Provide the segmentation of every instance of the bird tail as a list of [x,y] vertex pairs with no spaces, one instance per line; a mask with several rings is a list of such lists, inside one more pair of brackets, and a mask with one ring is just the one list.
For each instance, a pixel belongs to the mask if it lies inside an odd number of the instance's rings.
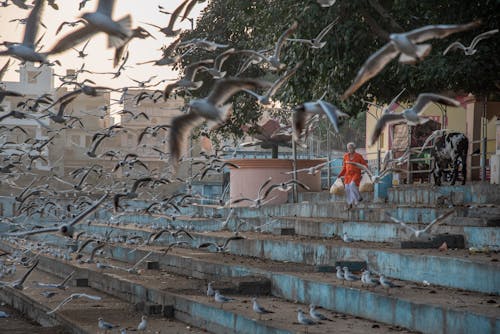
[[417,49],[416,54],[418,58],[418,59],[404,53],[401,53],[399,58],[399,62],[406,64],[413,64],[417,62],[417,60],[421,60],[425,58],[430,52],[432,48],[432,44],[418,44],[420,45],[416,45]]
[[118,21],[117,22],[120,26],[122,35],[113,35],[109,34],[108,37],[108,48],[112,47],[117,48],[121,46],[126,42],[127,38],[131,36],[132,34],[132,29],[131,31],[132,23],[132,18],[129,14]]

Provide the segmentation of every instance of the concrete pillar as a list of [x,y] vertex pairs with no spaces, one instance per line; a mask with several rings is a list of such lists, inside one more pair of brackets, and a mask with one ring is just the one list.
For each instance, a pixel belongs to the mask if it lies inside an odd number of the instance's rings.
[[500,119],[496,119],[496,154],[491,156],[490,161],[490,183],[493,184],[500,184]]
[[467,180],[478,180],[480,175],[480,170],[476,168],[477,169],[472,170],[471,166],[479,166],[480,160],[480,155],[471,156],[472,152],[480,148],[480,143],[473,144],[472,142],[481,140],[481,120],[483,109],[483,103],[480,98],[476,98],[476,101],[473,103],[467,104],[466,113],[466,135],[469,140],[469,149],[468,151],[469,155],[467,163]]

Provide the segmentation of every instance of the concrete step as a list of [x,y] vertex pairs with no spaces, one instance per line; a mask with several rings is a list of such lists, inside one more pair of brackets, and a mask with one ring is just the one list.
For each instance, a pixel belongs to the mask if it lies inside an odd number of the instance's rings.
[[427,185],[417,185],[419,184],[406,185],[390,188],[388,192],[388,202],[396,204],[428,204],[440,202],[448,202],[455,205],[472,203],[477,204],[493,203],[500,204],[500,186],[491,184],[484,182],[469,183],[463,186],[459,185],[453,186],[444,186],[438,187]]
[[[396,283],[403,285],[401,289],[392,289],[389,295],[381,287],[370,290],[361,286],[360,282],[354,282],[351,287],[343,286],[334,274],[314,272],[313,267],[294,263],[281,263],[268,260],[254,259],[225,254],[204,252],[194,250],[175,248],[167,255],[154,250],[161,267],[173,273],[197,278],[210,280],[225,277],[259,276],[266,277],[271,281],[273,295],[288,300],[307,304],[314,303],[327,309],[373,320],[400,326],[425,333],[467,333],[473,331],[484,333],[496,333],[500,328],[498,313],[499,296],[442,288],[435,286],[426,287],[405,281]],[[113,245],[113,258],[132,264],[149,252],[159,247],[149,247],[131,252],[132,248],[119,245]],[[149,298],[155,295],[150,289],[146,291],[136,285],[134,289],[121,287],[116,291],[134,291],[133,295],[138,295]],[[104,277],[100,276],[88,281],[107,283],[117,278],[114,273]],[[54,272],[68,272],[73,269],[62,270],[59,266]],[[211,314],[213,319],[220,317],[215,311]],[[226,315],[233,324],[240,323]],[[60,265],[70,265],[56,261]],[[125,282],[132,281],[128,276]]]
[[[57,325],[64,328],[67,333],[90,334],[99,333],[98,318],[102,317],[105,321],[118,325],[122,328],[137,328],[144,310],[130,303],[124,301],[99,289],[88,287],[75,287],[76,280],[83,277],[82,272],[76,271],[65,290],[55,289],[46,289],[37,287],[33,282],[54,283],[59,282],[73,270],[57,270],[61,268],[49,268],[43,264],[46,259],[42,257],[38,266],[28,277],[22,291],[7,287],[0,290],[0,300],[16,308],[37,322],[45,326],[52,326]],[[149,332],[161,331],[166,326],[174,332],[186,332],[186,324],[171,318],[167,318],[160,314],[146,314],[148,318],[148,324],[147,328]],[[46,314],[58,305],[67,297],[74,293],[85,293],[89,295],[102,297],[98,302],[84,298],[79,298],[64,305],[56,313]],[[21,266],[12,279],[16,279],[22,276],[27,269]],[[57,293],[50,298],[43,297],[40,292],[47,290]],[[204,333],[204,330],[192,327],[190,333]],[[56,328],[51,333],[57,333]]]
[[[395,248],[393,244],[358,241],[350,243],[346,243],[341,240],[330,238],[313,239],[308,237],[294,236],[276,236],[260,233],[244,232],[245,239],[229,243],[228,249],[231,254],[249,257],[313,265],[326,265],[333,266],[337,261],[348,260],[365,261],[369,268],[386,275],[399,279],[420,282],[425,280],[433,284],[454,288],[487,293],[500,294],[500,273],[499,254],[494,252],[489,254],[472,254],[467,250],[449,250],[443,253],[436,249],[420,249],[416,250]],[[230,232],[206,232],[204,233],[192,233],[195,240],[186,239],[194,249],[201,243],[210,242],[223,243],[225,239],[234,234]],[[152,230],[140,230],[120,227],[114,229],[120,233],[129,233],[147,238]],[[91,225],[84,228],[89,234],[102,234],[107,230],[107,226],[95,226]],[[166,245],[177,240],[172,237],[164,235],[154,243]],[[484,279],[477,281],[478,274]],[[458,273],[452,276],[448,273]]]
[[[298,303],[292,303],[276,297],[264,296],[258,296],[259,303],[275,313],[266,316],[261,320],[256,319],[257,315],[251,310],[251,295],[231,292],[227,287],[233,284],[234,280],[219,281],[214,284],[214,289],[220,289],[223,294],[236,299],[222,308],[206,297],[204,291],[206,284],[205,280],[171,274],[164,271],[154,271],[144,270],[139,276],[111,269],[100,271],[91,265],[78,265],[66,263],[44,256],[41,260],[39,266],[45,271],[61,273],[61,279],[64,273],[75,270],[79,277],[86,277],[93,289],[118,299],[149,301],[154,303],[163,302],[172,302],[175,316],[179,318],[186,318],[204,325],[203,327],[218,333],[296,333],[304,327],[296,322],[296,311],[298,307],[307,310],[309,306]],[[349,333],[365,333],[373,328],[377,328],[388,333],[408,333],[409,331],[389,325],[358,318],[344,314],[322,311],[334,321],[324,321],[307,329],[309,333],[321,333],[339,331],[349,331]],[[114,260],[105,260],[109,265],[124,266],[124,264]]]

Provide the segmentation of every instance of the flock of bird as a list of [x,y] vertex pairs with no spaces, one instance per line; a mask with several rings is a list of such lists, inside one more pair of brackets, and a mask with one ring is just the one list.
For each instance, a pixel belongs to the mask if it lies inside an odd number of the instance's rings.
[[[269,51],[238,50],[228,45],[204,39],[182,40],[182,29],[176,29],[177,20],[193,20],[189,15],[194,6],[204,0],[184,0],[171,14],[160,6],[159,11],[171,16],[167,26],[154,26],[166,38],[175,39],[163,48],[161,58],[143,62],[161,66],[175,66],[187,55],[198,49],[219,53],[212,59],[205,59],[185,66],[183,77],[152,93],[144,91],[132,98],[137,106],[146,98],[154,102],[167,99],[176,91],[193,91],[203,86],[204,82],[195,78],[199,72],[208,72],[216,81],[204,98],[192,98],[186,105],[186,112],[174,118],[171,124],[150,125],[143,129],[138,140],[139,146],[145,137],[168,137],[169,154],[159,146],[152,147],[162,158],[169,155],[171,164],[175,168],[181,160],[201,168],[194,176],[184,179],[176,178],[174,174],[153,170],[135,154],[110,151],[97,153],[102,142],[126,130],[126,124],[116,124],[95,132],[87,151],[88,159],[109,158],[117,161],[110,172],[96,163],[73,170],[71,182],[50,172],[46,177],[35,174],[28,186],[20,187],[15,181],[28,175],[36,160],[45,160],[44,151],[58,135],[58,128],[71,129],[83,125],[80,118],[66,112],[78,95],[96,97],[104,92],[115,91],[122,93],[121,104],[127,97],[127,89],[154,87],[167,80],[152,83],[156,76],[143,81],[132,79],[138,86],[115,89],[96,85],[92,80],[78,80],[78,75],[87,71],[84,64],[72,75],[60,76],[61,86],[70,86],[74,89],[57,98],[48,94],[26,99],[9,112],[0,115],[0,122],[9,117],[34,120],[52,135],[45,139],[28,138],[0,167],[0,181],[21,192],[15,196],[19,216],[0,219],[15,229],[3,235],[23,249],[87,263],[95,263],[98,269],[120,269],[133,274],[139,273],[139,267],[152,253],[148,254],[130,268],[122,268],[93,260],[117,241],[144,247],[153,244],[164,234],[193,240],[189,225],[182,228],[156,226],[148,238],[111,237],[112,231],[106,236],[99,235],[91,236],[80,242],[81,233],[76,233],[76,224],[92,221],[88,217],[100,209],[111,212],[110,226],[120,215],[135,214],[149,215],[152,219],[167,218],[173,223],[182,212],[181,208],[191,206],[206,206],[220,209],[247,202],[256,209],[271,201],[278,192],[289,192],[295,185],[308,190],[308,186],[294,179],[274,184],[271,177],[261,185],[255,198],[241,197],[226,201],[221,197],[212,205],[206,203],[211,200],[193,192],[192,185],[196,178],[202,179],[212,173],[222,173],[226,167],[239,168],[223,159],[227,151],[222,149],[214,154],[204,154],[198,159],[188,159],[183,157],[188,138],[194,128],[206,122],[219,126],[227,121],[233,107],[230,99],[238,93],[249,94],[262,106],[271,106],[274,97],[290,78],[300,72],[301,62],[290,66],[281,62],[286,43],[300,43],[314,50],[324,47],[337,20],[333,20],[312,39],[294,36],[300,23],[292,21]],[[127,46],[133,38],[156,38],[142,27],[132,28],[133,18],[131,14],[117,20],[112,18],[115,0],[99,0],[95,11],[85,13],[75,21],[61,22],[56,34],[67,27],[75,29],[56,41],[49,50],[41,52],[39,32],[45,2],[57,10],[57,1],[34,0],[32,7],[19,0],[5,0],[0,6],[15,5],[30,12],[24,22],[26,27],[22,42],[3,41],[0,56],[14,57],[23,62],[33,62],[53,67],[58,61],[50,62],[55,55],[72,50],[85,59],[89,39],[101,32],[108,36],[108,47],[115,49],[114,65],[118,70],[110,73],[116,78],[126,71],[129,52]],[[366,60],[350,86],[341,96],[341,100],[346,100],[397,56],[400,63],[406,64],[424,60],[431,50],[431,45],[424,42],[480,27],[480,20],[465,24],[429,25],[403,33],[391,34],[390,41]],[[315,101],[306,101],[293,109],[291,116],[293,139],[300,144],[312,115],[325,115],[338,133],[341,118],[349,117],[332,103],[324,100],[324,96]],[[403,120],[411,125],[422,124],[427,120],[421,113],[430,102],[457,107],[461,104],[452,98],[432,93],[421,93],[412,107],[397,113],[387,107],[377,124],[370,143],[376,141],[388,123]],[[19,237],[56,231],[78,243],[75,251],[58,251],[43,244],[30,242]],[[496,29],[479,34],[467,48],[457,41],[445,50],[444,55],[455,49],[462,49],[467,56],[475,55],[480,41],[499,33]],[[228,251],[229,244],[245,238],[238,233],[245,220],[235,226],[235,234],[221,243],[203,242],[197,248],[212,248],[217,252]],[[447,212],[419,231],[387,213],[388,218],[408,229],[416,238],[420,238],[453,213]],[[260,66],[279,75],[275,82],[242,76],[249,66]],[[387,173],[398,171],[392,164],[400,165],[403,160],[387,158],[384,169],[375,174],[365,167],[360,165],[376,184]],[[305,326],[328,319],[311,306],[309,319],[300,308],[296,319]],[[379,284],[386,288],[395,286],[382,275],[375,281],[366,270],[361,277],[363,285],[372,286]],[[186,190],[166,197],[156,188],[179,181],[184,183]],[[0,286],[22,289],[26,279],[38,264],[36,257],[22,278],[13,282],[0,282]],[[244,63],[236,74],[229,76],[223,65],[229,57],[238,57]],[[66,304],[80,298],[100,300],[99,296],[75,293],[67,297],[49,313],[56,312]],[[233,299],[222,295],[209,284],[206,294],[222,305]],[[36,283],[39,288],[64,290],[73,273],[60,283]],[[45,227],[32,222],[37,215],[52,218],[60,222],[57,226]],[[337,276],[343,282],[360,280],[346,268],[337,267]],[[0,125],[0,135],[7,135],[18,131],[28,135],[24,127]],[[66,206],[52,199],[62,195],[79,193],[78,197]],[[15,274],[15,266],[0,261],[0,276]],[[315,174],[333,161],[326,162],[295,172]],[[6,97],[24,97],[21,93],[0,88],[0,102]],[[271,312],[253,299],[253,310],[260,316]],[[178,240],[169,244],[164,253],[175,247],[190,246],[189,240]],[[147,206],[137,209],[127,206],[132,199],[143,199]],[[113,174],[123,168],[127,181],[116,182]],[[122,114],[149,120],[149,115],[122,110]],[[227,227],[230,221],[238,218],[231,209],[221,227]],[[100,318],[98,326],[104,331],[116,327]],[[89,258],[84,260],[81,252],[91,243],[93,247]],[[333,6],[335,1],[317,0],[321,7]],[[22,253],[11,257],[11,262],[24,262]],[[10,65],[9,59],[0,71],[0,81]],[[144,316],[137,329],[145,330],[148,322]],[[6,142],[0,145],[0,151],[7,150],[7,145],[19,143]],[[79,11],[86,7],[85,0],[79,3]],[[54,185],[67,185],[70,189],[62,190]],[[44,290],[44,296],[50,298],[54,294]],[[49,126],[42,122],[43,118],[51,119]],[[129,177],[134,169],[138,178]],[[353,242],[344,235],[344,242]],[[400,93],[391,104],[397,103]]]

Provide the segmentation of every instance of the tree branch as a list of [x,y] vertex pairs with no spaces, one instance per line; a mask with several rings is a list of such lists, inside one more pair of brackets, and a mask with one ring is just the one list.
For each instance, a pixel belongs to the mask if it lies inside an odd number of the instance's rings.
[[382,17],[388,20],[392,28],[400,32],[404,31],[402,27],[398,24],[388,12],[379,2],[378,0],[368,0],[369,3],[371,7],[375,9]]

